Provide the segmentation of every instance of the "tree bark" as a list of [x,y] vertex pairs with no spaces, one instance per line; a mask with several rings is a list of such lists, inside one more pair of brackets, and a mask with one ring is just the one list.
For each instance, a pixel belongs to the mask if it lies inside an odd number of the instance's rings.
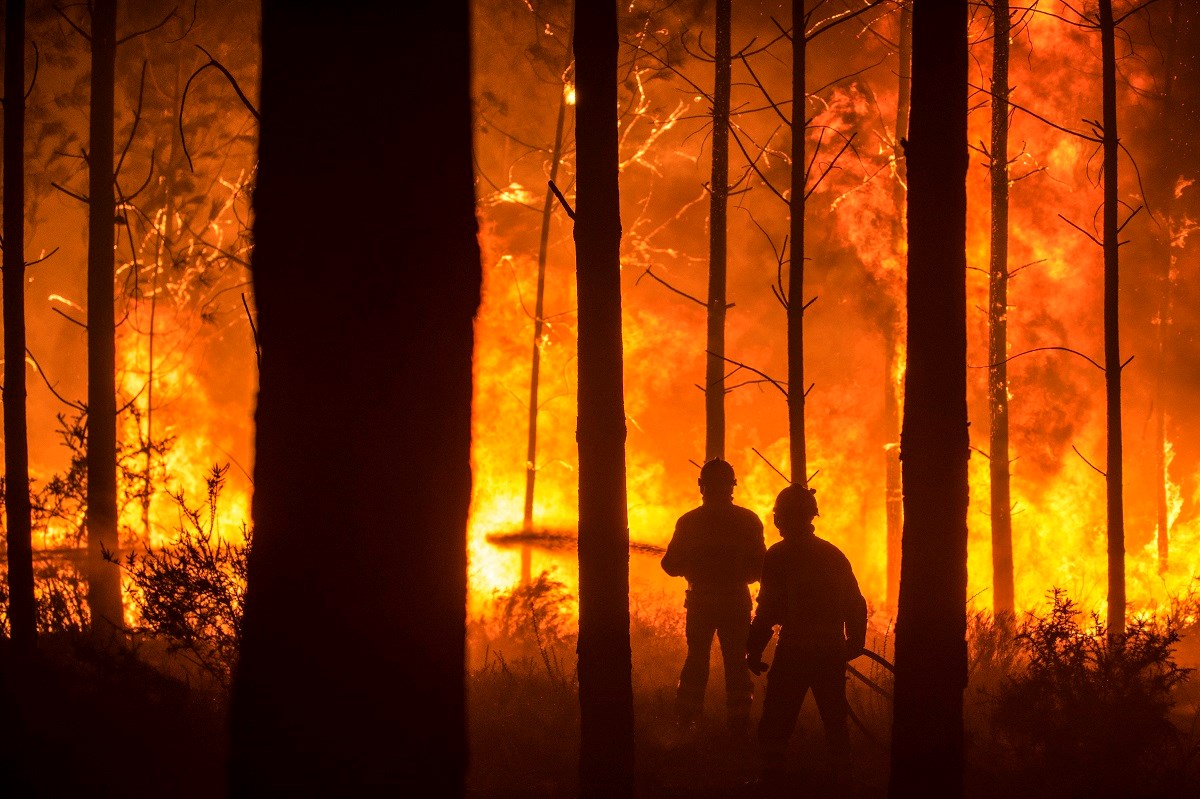
[[5,504],[9,599],[8,614],[12,643],[27,655],[36,647],[36,611],[32,557],[27,425],[24,228],[25,0],[7,0],[5,15],[3,198],[3,239],[4,386],[3,391],[5,468]]
[[617,72],[618,41],[615,3],[579,3],[574,47],[577,81],[576,139],[577,143],[577,204],[575,230],[578,295],[579,610],[578,668],[581,727],[580,784],[582,797],[629,797],[633,795],[633,717],[628,596],[628,538],[624,447],[626,432],[623,403],[619,188],[618,183]]
[[1108,552],[1108,631],[1111,641],[1123,639],[1126,605],[1123,488],[1122,418],[1121,405],[1121,365],[1119,330],[1118,156],[1119,150],[1116,109],[1115,29],[1111,0],[1099,0],[1102,68],[1103,128],[1103,170],[1104,338],[1107,427],[1107,463],[1106,467]]
[[87,484],[88,604],[95,636],[109,639],[124,626],[119,565],[105,558],[106,551],[113,558],[119,557],[117,490],[114,281],[115,283],[114,96],[117,0],[98,0],[92,5],[89,176],[89,226],[87,296],[88,315]]
[[1011,19],[1008,0],[993,0],[993,45],[991,141],[991,213],[989,285],[989,372],[988,389],[990,420],[990,442],[989,451],[994,615],[1012,614],[1015,609],[1010,479],[1008,375],[1007,370],[1008,221],[1009,197],[1008,150],[1009,85],[1008,75]]
[[[884,427],[890,443],[885,448],[886,469],[885,479],[886,556],[887,562],[886,606],[894,611],[897,605],[899,587],[903,514],[902,473],[898,442],[900,431],[902,382],[899,378],[903,364],[899,338],[903,330],[901,310],[890,302],[884,322],[885,367],[884,382]],[[896,174],[893,186],[893,201],[895,209],[893,240],[898,251],[905,234],[906,164],[901,142],[907,137],[910,107],[912,40],[912,2],[904,2],[900,9],[898,45],[898,91],[894,157],[896,165]]]
[[716,0],[715,32],[716,46],[715,54],[712,153],[710,191],[709,248],[710,261],[707,310],[707,345],[705,389],[706,431],[705,460],[724,458],[726,426],[725,411],[725,344],[727,269],[727,223],[731,73],[731,0]]
[[[537,470],[536,461],[539,406],[540,359],[544,321],[544,299],[550,229],[556,200],[552,191],[547,187],[543,206],[539,246],[531,364],[530,393],[528,407],[528,423],[525,497],[522,529],[526,533],[533,532],[534,504]],[[560,95],[554,142],[552,147],[549,183],[555,183],[561,158],[567,104],[564,86]],[[521,549],[521,584],[526,585],[531,581],[532,547],[526,542]],[[573,36],[574,18],[573,6],[568,36]],[[568,54],[571,46],[568,42]]]
[[790,177],[789,276],[787,316],[787,368],[789,433],[792,482],[807,486],[807,453],[805,433],[805,414],[806,392],[804,358],[805,193],[807,182],[806,136],[806,29],[807,19],[804,0],[792,0],[793,29],[792,34],[793,55],[792,72],[793,101],[792,126],[792,159]]
[[[467,519],[469,506],[473,328],[481,277],[474,211],[468,2],[436,3],[404,12],[404,47],[396,47],[396,5],[382,2],[337,5],[270,0],[263,4],[260,163],[255,195],[253,271],[262,353],[256,424],[254,545],[250,558],[241,655],[232,696],[231,793],[236,796],[303,795],[462,795],[466,760],[464,681]],[[420,78],[436,63],[436,80]],[[412,124],[417,111],[429,124]]]
[[906,151],[909,183],[908,206],[907,363],[901,452],[904,490],[904,528],[895,660],[895,682],[890,791],[891,796],[962,796],[964,771],[963,692],[966,682],[966,577],[969,442],[966,397],[966,295],[967,49],[967,2],[915,3],[913,19],[912,120]]

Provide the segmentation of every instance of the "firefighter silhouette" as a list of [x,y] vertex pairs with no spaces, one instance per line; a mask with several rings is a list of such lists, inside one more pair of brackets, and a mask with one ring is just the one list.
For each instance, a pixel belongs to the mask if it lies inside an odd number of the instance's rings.
[[687,655],[678,682],[676,710],[681,724],[694,724],[702,713],[713,636],[718,637],[723,661],[729,725],[736,731],[747,731],[753,686],[743,655],[744,643],[749,632],[752,603],[748,585],[760,579],[765,546],[762,522],[755,513],[732,502],[736,479],[732,466],[720,458],[707,461],[701,469],[699,483],[703,504],[681,516],[660,565],[668,575],[686,578],[688,585],[685,602]]
[[835,780],[848,779],[849,749],[845,687],[847,662],[863,653],[867,618],[866,604],[848,559],[835,545],[816,536],[813,521],[818,514],[815,492],[794,483],[778,494],[774,509],[774,521],[784,539],[766,551],[757,608],[746,644],[748,668],[757,676],[768,669],[761,656],[779,625],[779,639],[770,670],[758,736],[763,762],[764,781],[778,781],[784,770],[786,747],[807,692],[811,689],[823,723]]

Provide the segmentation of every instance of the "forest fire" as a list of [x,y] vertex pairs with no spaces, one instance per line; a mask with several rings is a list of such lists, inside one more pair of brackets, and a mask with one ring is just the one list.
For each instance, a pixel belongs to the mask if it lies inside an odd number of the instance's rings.
[[[1103,608],[1106,592],[1103,372],[1082,358],[1101,359],[1100,248],[1087,239],[1100,203],[1096,144],[1083,137],[1099,113],[1098,54],[1094,37],[1046,13],[1029,13],[1014,30],[1010,168],[1009,340],[1013,529],[1017,606],[1030,610],[1057,586],[1089,608]],[[902,386],[904,323],[888,321],[903,304],[904,252],[896,201],[904,192],[896,161],[896,16],[884,14],[871,25],[845,25],[840,46],[814,47],[815,106],[808,151],[818,165],[838,151],[828,142],[853,135],[855,143],[808,200],[808,276],[817,299],[807,314],[810,465],[822,507],[820,530],[848,551],[873,606],[886,603],[885,450],[899,439],[883,427],[883,395]],[[696,503],[696,465],[703,457],[703,304],[707,243],[705,207],[707,105],[692,88],[711,84],[711,66],[687,55],[664,67],[662,55],[699,19],[673,18],[654,39],[632,31],[622,51],[630,66],[622,128],[623,271],[628,474],[631,539],[664,545],[677,515]],[[1196,385],[1178,370],[1195,329],[1178,301],[1159,306],[1162,292],[1182,294],[1181,267],[1195,257],[1187,214],[1160,206],[1163,149],[1155,129],[1154,87],[1164,86],[1164,54],[1153,52],[1128,70],[1120,106],[1131,167],[1122,171],[1123,218],[1144,205],[1122,233],[1123,351],[1134,358],[1124,371],[1128,590],[1132,608],[1150,614],[1194,592],[1200,505],[1195,433],[1182,422]],[[486,536],[519,528],[524,491],[524,414],[536,265],[537,206],[548,165],[556,77],[543,77],[530,99],[503,98],[490,64],[527,52],[530,70],[565,56],[561,24],[552,14],[544,36],[520,38],[520,13],[498,13],[484,25],[507,35],[481,39],[479,160],[485,279],[476,357],[475,488],[471,525],[472,581],[478,596],[520,580],[519,548],[496,550]],[[762,181],[787,168],[788,134],[746,71],[734,97],[735,125],[763,172],[740,180],[730,213],[729,358],[778,379],[783,373],[783,310],[771,296],[787,212]],[[981,16],[972,27],[977,111],[971,114],[968,264],[972,430],[969,593],[974,608],[989,609],[992,603],[986,386],[989,205],[987,172],[989,21]],[[575,524],[573,261],[570,222],[558,208],[550,232],[538,426],[536,528],[572,532]],[[784,399],[766,381],[731,364],[728,456],[739,470],[738,500],[765,516],[788,471]],[[677,600],[653,558],[632,555],[633,580],[647,594]],[[735,12],[734,44],[770,40],[772,24],[764,11]],[[775,101],[790,92],[778,63],[747,60]],[[571,555],[536,552],[533,572],[549,567],[571,584]],[[1156,508],[1161,496],[1168,505],[1169,562],[1160,568]],[[1164,438],[1155,439],[1153,418],[1165,412]],[[893,376],[885,374],[888,346],[897,347]],[[522,199],[502,188],[502,180],[522,186]],[[749,169],[734,158],[732,183]],[[1131,22],[1138,47],[1147,32]],[[1172,277],[1159,277],[1169,256]]]

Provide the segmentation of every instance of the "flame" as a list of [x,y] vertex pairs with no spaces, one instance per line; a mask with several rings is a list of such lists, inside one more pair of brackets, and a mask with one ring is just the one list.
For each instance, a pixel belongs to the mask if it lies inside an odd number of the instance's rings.
[[[1092,232],[1100,199],[1095,144],[1065,133],[1018,109],[1010,130],[1009,378],[1014,552],[1017,607],[1034,608],[1052,587],[1063,587],[1085,608],[1103,610],[1107,586],[1105,481],[1090,464],[1105,468],[1104,374],[1083,360],[1061,352],[1025,352],[1043,346],[1069,347],[1101,360],[1101,250],[1058,216]],[[897,88],[894,55],[866,52],[884,65],[833,83],[820,92],[808,144],[814,176],[828,172],[808,200],[806,288],[819,298],[806,313],[806,377],[816,384],[807,402],[809,463],[821,508],[817,531],[846,550],[872,605],[885,598],[884,447],[895,439],[881,424],[884,392],[903,387],[905,260],[902,171],[895,158]],[[708,146],[703,97],[690,85],[635,61],[628,74],[621,131],[627,479],[631,538],[649,544],[665,545],[677,516],[697,503],[695,465],[703,451],[704,299],[706,295]],[[480,203],[485,270],[484,297],[477,324],[474,460],[476,479],[470,526],[471,579],[477,598],[520,580],[520,551],[491,546],[487,534],[519,528],[524,498],[532,297],[536,278],[538,215],[484,197]],[[1176,457],[1190,432],[1173,425],[1165,442],[1143,442],[1138,421],[1155,401],[1150,370],[1139,358],[1124,371],[1126,562],[1131,614],[1152,612],[1189,593],[1200,565],[1200,465]],[[777,378],[785,372],[782,310],[770,295],[788,211],[762,184],[763,177],[787,188],[788,136],[769,107],[759,115],[741,114],[732,125],[762,171],[742,181],[730,209],[728,356]],[[543,337],[534,527],[572,532],[575,524],[574,285],[569,222],[557,215],[550,236],[546,313],[555,321]],[[1081,130],[1100,113],[1095,37],[1046,15],[1032,15],[1012,46],[1013,102],[1062,126]],[[778,391],[742,370],[729,377],[727,455],[739,473],[736,500],[769,520],[769,509],[789,470],[785,405]],[[972,445],[987,452],[987,308],[990,211],[988,171],[975,151],[968,179],[968,355]],[[992,606],[988,458],[976,453],[969,462],[969,594],[978,610]],[[661,576],[654,559],[634,553],[630,564],[636,602],[678,603],[682,586]],[[1156,314],[1137,298],[1123,301],[1123,352],[1147,352]],[[1154,234],[1139,217],[1125,233],[1135,243],[1122,249],[1123,281],[1130,287],[1156,266],[1143,242]],[[1154,85],[1141,61],[1121,92],[1123,137],[1136,155],[1135,94]],[[1159,489],[1167,492],[1171,525],[1171,568],[1158,574],[1153,507]],[[515,168],[501,135],[490,130],[476,139],[481,171],[496,174]],[[812,50],[814,71],[848,75],[847,53],[877,46],[856,38],[854,47]],[[545,141],[557,86],[532,103],[524,140]],[[573,552],[533,550],[533,572],[552,567],[573,588]],[[776,100],[788,98],[788,63],[783,57],[755,67]],[[990,140],[987,97],[970,116],[970,142]],[[1173,479],[1162,485],[1149,476],[1157,447],[1165,447]],[[711,85],[711,64],[686,62],[680,68],[696,87]],[[1171,225],[1177,261],[1195,223],[1181,218]],[[1137,179],[1123,167],[1121,195],[1136,205]],[[766,106],[745,93],[748,80],[735,89],[734,108]],[[986,81],[990,41],[981,28],[977,55]],[[857,133],[850,155],[831,163],[848,134]],[[739,180],[739,150],[731,143],[731,182]],[[775,30],[765,17],[749,36]],[[500,78],[477,72],[485,90]],[[520,185],[537,185],[516,165]]]

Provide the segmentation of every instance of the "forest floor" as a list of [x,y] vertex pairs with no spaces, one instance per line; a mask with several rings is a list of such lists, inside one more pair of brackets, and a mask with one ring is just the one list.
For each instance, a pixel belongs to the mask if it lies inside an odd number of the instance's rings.
[[[969,624],[970,668],[964,708],[967,749],[966,795],[983,799],[1019,797],[1200,797],[1200,678],[1165,679],[1172,669],[1200,666],[1200,629],[1192,627],[1171,644],[1160,635],[1130,646],[1130,658],[1113,658],[1093,636],[1079,636],[1076,649],[1055,643],[1061,655],[1049,672],[1030,671],[1031,643],[1020,641],[1020,625],[997,625],[980,613]],[[718,649],[714,641],[704,719],[693,731],[679,729],[673,712],[675,683],[685,655],[682,609],[634,615],[632,631],[638,796],[647,799],[717,799],[721,797],[822,796],[883,797],[887,795],[891,702],[891,674],[864,657],[852,663],[875,687],[852,675],[848,681],[853,762],[849,791],[836,787],[827,763],[822,725],[811,697],[806,702],[790,746],[786,793],[773,794],[756,785],[760,765],[753,735],[731,735],[724,721],[724,683]],[[471,762],[467,795],[479,799],[554,799],[578,795],[578,706],[573,641],[553,617],[554,585],[535,586],[530,595],[498,603],[493,620],[472,624],[469,679]],[[891,659],[891,642],[886,630],[871,630],[867,647]],[[1032,629],[1061,634],[1063,617],[1048,614]],[[766,677],[756,678],[752,719],[759,718]]]

